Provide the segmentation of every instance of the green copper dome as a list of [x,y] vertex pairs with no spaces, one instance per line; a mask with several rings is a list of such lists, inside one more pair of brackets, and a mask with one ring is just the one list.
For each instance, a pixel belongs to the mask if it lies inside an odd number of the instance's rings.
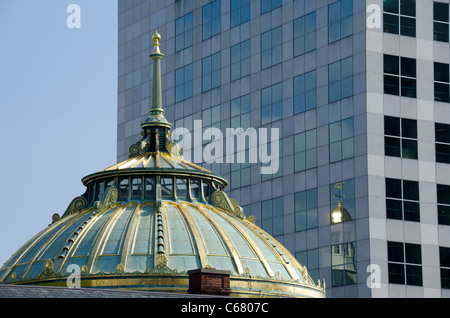
[[230,271],[231,296],[255,297],[325,297],[325,282],[314,283],[305,268],[276,240],[254,224],[254,217],[246,217],[236,201],[228,197],[223,191],[228,181],[214,173],[183,159],[179,148],[170,138],[170,123],[164,118],[161,99],[160,62],[163,55],[159,50],[159,35],[155,33],[154,40],[155,51],[150,55],[153,60],[153,97],[149,117],[142,125],[142,139],[130,147],[130,157],[124,161],[81,179],[87,191],[73,200],[63,215],[53,215],[51,224],[31,239],[12,256],[0,270],[0,283],[66,286],[74,268],[79,268],[80,287],[113,288],[185,293],[188,289],[188,270],[211,268]]

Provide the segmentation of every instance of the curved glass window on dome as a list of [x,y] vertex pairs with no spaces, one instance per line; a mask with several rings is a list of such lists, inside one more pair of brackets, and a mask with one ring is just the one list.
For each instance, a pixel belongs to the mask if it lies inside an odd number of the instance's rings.
[[132,193],[131,191],[132,198],[141,198],[142,194],[142,178],[138,177],[139,178],[134,177],[133,179],[132,177]]
[[166,177],[162,177],[161,180],[161,196],[165,198],[172,197],[173,197],[173,178]]
[[156,190],[156,178],[154,177],[146,177],[145,180],[145,191],[144,189],[145,198],[155,198]]
[[176,180],[176,192],[177,198],[182,199],[187,199],[187,178],[181,177],[177,177]]
[[127,177],[125,178],[120,178],[119,181],[119,198],[124,199],[128,198],[129,190],[129,178]]
[[210,197],[211,189],[211,183],[207,181],[203,180],[202,183],[203,193],[204,199],[205,201],[209,201]]
[[191,194],[191,198],[194,199],[199,199],[200,197],[200,180],[198,179],[192,179],[190,180]]

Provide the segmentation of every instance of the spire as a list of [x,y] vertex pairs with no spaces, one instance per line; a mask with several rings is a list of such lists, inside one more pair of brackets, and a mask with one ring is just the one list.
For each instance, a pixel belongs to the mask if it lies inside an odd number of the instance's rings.
[[163,115],[164,111],[162,107],[161,71],[160,61],[165,56],[160,51],[160,42],[161,37],[156,31],[153,37],[154,44],[153,42],[154,51],[149,55],[153,62],[152,96],[152,103],[150,108],[149,115],[145,121],[141,125],[143,131],[141,132],[142,138],[140,141],[130,146],[130,153],[129,157],[133,157],[146,152],[169,152],[173,150],[173,145],[175,144],[170,138],[170,133],[169,131],[172,126]]
[[159,42],[161,38],[160,34],[157,34],[157,29],[153,37],[154,45],[153,43],[154,51],[149,55],[153,61],[153,68],[152,91],[152,102],[150,110],[150,114],[144,123],[141,124],[142,128],[159,126],[170,128],[172,125],[167,121],[163,115],[164,111],[162,107],[162,101],[161,78],[161,71],[160,60],[165,56],[160,51],[160,46]]

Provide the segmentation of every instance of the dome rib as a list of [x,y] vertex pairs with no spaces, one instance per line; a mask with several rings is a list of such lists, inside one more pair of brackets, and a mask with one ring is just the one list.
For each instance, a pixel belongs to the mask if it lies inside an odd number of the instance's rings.
[[209,221],[216,229],[219,233],[233,259],[238,274],[240,275],[244,274],[244,269],[242,264],[240,260],[239,254],[237,250],[232,241],[224,229],[212,218],[203,210],[202,206],[195,206],[205,218],[209,220]]
[[201,268],[205,268],[208,264],[209,266],[206,248],[203,242],[201,232],[197,225],[194,221],[192,216],[183,205],[178,205],[178,208],[186,219],[189,227],[192,232],[194,239],[195,245],[197,249],[199,259]]

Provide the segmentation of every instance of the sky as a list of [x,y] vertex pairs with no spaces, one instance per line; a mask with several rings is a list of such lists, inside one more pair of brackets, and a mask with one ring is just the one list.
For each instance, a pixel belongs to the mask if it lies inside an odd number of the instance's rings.
[[[50,224],[54,213],[63,214],[72,199],[86,192],[81,180],[86,175],[99,171],[116,163],[117,117],[117,0],[0,0],[0,267],[26,242]],[[80,9],[79,20],[73,20],[75,11],[66,12],[70,4],[77,4]],[[80,28],[69,28],[74,23],[67,23],[68,17],[70,22],[80,21]]]

